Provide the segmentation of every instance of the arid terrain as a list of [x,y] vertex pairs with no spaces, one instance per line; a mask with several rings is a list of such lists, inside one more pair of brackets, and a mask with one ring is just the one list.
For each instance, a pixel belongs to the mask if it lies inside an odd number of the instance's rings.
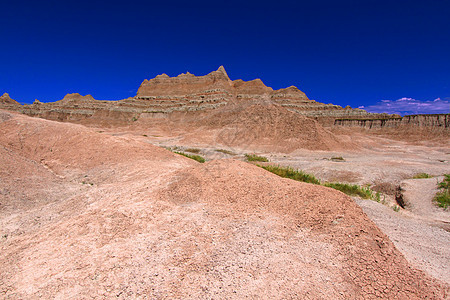
[[[448,115],[408,116],[377,114],[321,103],[310,99],[295,87],[274,91],[259,81],[230,80],[222,67],[204,77],[185,73],[173,78],[163,74],[143,82],[135,97],[118,101],[99,101],[91,97],[72,94],[57,102],[21,105],[5,94],[0,101],[0,298],[13,299],[55,298],[60,299],[112,298],[153,299],[173,298],[240,299],[448,299],[450,294],[450,212],[436,206],[432,200],[443,174],[450,173],[450,132]],[[269,159],[261,165],[289,166],[312,174],[323,182],[336,182],[367,185],[380,194],[378,201],[351,197],[335,189],[279,177],[246,160],[245,154],[257,154]],[[173,152],[202,155],[207,162],[201,163]],[[427,173],[432,178],[412,179],[418,173]]]

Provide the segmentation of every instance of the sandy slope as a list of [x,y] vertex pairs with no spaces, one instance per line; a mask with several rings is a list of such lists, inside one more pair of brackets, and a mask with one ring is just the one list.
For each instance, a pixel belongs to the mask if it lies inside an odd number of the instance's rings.
[[367,200],[355,199],[359,205],[363,208],[365,213],[377,224],[382,231],[386,233],[396,246],[405,256],[410,263],[415,266],[424,270],[433,276],[449,284],[450,284],[450,232],[443,229],[438,226],[430,226],[428,222],[406,212],[395,212],[390,208],[374,201]]
[[206,146],[211,145],[218,147],[236,147],[248,150],[262,150],[272,152],[289,153],[299,148],[315,150],[348,149],[356,149],[356,144],[338,139],[334,134],[327,130],[315,120],[290,111],[283,107],[269,103],[257,103],[249,102],[247,103],[228,105],[212,111],[192,113],[179,113],[163,119],[141,119],[131,126],[131,131],[153,130],[157,129],[161,131],[163,136],[176,136],[178,144],[194,144]]
[[15,298],[101,298],[105,297],[134,298],[303,298],[307,299],[390,298],[421,298],[442,299],[448,295],[448,287],[409,265],[392,243],[349,197],[330,189],[282,179],[250,164],[233,160],[216,160],[203,165],[146,143],[123,137],[108,136],[78,125],[59,123],[0,112],[1,189],[0,296]]

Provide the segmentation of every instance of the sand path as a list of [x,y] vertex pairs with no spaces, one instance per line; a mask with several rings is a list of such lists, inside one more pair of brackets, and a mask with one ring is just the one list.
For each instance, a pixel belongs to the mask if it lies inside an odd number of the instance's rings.
[[407,205],[407,210],[410,211],[419,218],[433,223],[437,222],[439,224],[450,228],[450,213],[437,207],[433,203],[433,197],[438,192],[437,183],[443,180],[443,176],[440,177],[423,179],[414,179],[404,180],[400,186],[404,190],[403,195]]

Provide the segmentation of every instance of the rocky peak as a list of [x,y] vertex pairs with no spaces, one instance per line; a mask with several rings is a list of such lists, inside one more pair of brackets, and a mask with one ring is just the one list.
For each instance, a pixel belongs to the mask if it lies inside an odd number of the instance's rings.
[[221,65],[216,71],[216,72],[221,73],[227,78],[228,78],[229,81],[230,79],[223,65]]
[[8,93],[4,93],[1,97],[0,95],[0,103],[16,105],[21,105],[18,102],[10,98],[9,94]]
[[231,82],[223,66],[221,66],[215,71],[203,76],[196,76],[188,72],[179,75],[175,77],[170,77],[165,74],[159,75],[152,79],[143,81],[137,92],[136,98],[145,99],[154,97],[173,96],[177,96],[179,97],[191,94],[201,93],[208,90],[216,89],[229,90],[231,87]]
[[273,91],[272,88],[268,87],[263,83],[261,79],[258,78],[247,82],[240,79],[233,81],[233,86],[238,94],[256,95],[267,94],[265,93],[270,93]]
[[76,93],[69,93],[65,95],[65,96],[61,101],[65,102],[69,101],[89,101],[96,100],[92,97],[93,96],[89,94],[85,96],[80,95],[82,94]]
[[[169,78],[169,76],[167,74],[163,73],[163,74],[158,75],[154,78],[161,79]],[[147,78],[146,80],[145,78],[144,82],[148,82]]]
[[289,87],[273,91],[271,95],[271,97],[272,101],[276,102],[284,106],[289,107],[295,107],[299,105],[303,105],[309,103],[314,102],[313,100],[309,100],[307,96],[295,86],[291,86]]
[[295,98],[308,100],[307,96],[300,90],[296,87],[295,86],[291,86],[289,87],[280,89],[273,92],[273,96],[296,97]]
[[177,76],[177,78],[182,77],[195,77],[195,75],[194,75],[189,72],[185,72],[187,73],[182,73]]

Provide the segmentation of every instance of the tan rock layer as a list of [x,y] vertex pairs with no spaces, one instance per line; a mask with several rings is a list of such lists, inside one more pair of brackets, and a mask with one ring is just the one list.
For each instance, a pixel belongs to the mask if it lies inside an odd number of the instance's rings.
[[395,128],[407,126],[411,126],[439,128],[446,129],[450,128],[450,114],[428,114],[424,115],[408,115],[403,117],[380,119],[335,119],[335,125],[343,126],[356,127],[361,127],[370,129],[373,128]]

